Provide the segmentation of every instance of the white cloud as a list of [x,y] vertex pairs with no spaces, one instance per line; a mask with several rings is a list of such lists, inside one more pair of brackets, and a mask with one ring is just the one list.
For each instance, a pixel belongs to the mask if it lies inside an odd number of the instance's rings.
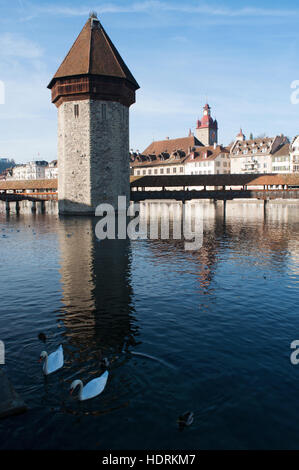
[[43,55],[43,51],[40,46],[33,42],[20,35],[16,34],[8,33],[2,33],[0,36],[0,57],[8,57],[28,59],[38,59]]

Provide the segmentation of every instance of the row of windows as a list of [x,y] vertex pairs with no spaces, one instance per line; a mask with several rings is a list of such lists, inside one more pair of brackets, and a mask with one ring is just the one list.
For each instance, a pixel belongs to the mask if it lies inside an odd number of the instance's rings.
[[[191,175],[196,174],[202,175],[205,174],[212,174],[214,173],[210,170],[206,170],[204,171],[191,171]],[[223,170],[222,174],[230,173],[229,172],[229,170]],[[216,174],[220,174],[220,171],[218,170],[217,169]]]
[[[261,151],[259,152],[266,153],[268,149],[267,148],[263,148],[259,150]],[[248,152],[248,149],[244,150],[243,149],[242,154],[248,154],[249,150]],[[257,149],[254,149],[250,152],[254,153],[257,153]],[[236,152],[236,155],[239,155],[240,153],[240,152],[238,149]]]
[[[169,166],[168,168],[152,169],[137,170],[135,174],[140,175],[149,175],[156,174],[154,175],[161,174],[176,174],[177,172],[177,168],[175,167],[172,168],[172,170]],[[179,167],[179,172],[182,173],[183,173],[184,170],[183,167]],[[165,173],[164,171],[165,169]]]
[[274,157],[273,160],[275,162],[285,162],[289,161],[289,156],[281,156],[279,157]]
[[273,171],[288,171],[290,170],[290,166],[273,166]]

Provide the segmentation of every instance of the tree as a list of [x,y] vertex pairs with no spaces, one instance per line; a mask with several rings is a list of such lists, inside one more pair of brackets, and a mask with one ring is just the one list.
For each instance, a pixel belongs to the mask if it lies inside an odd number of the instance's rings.
[[5,169],[10,168],[15,166],[15,161],[12,159],[0,158],[0,173],[2,173]]

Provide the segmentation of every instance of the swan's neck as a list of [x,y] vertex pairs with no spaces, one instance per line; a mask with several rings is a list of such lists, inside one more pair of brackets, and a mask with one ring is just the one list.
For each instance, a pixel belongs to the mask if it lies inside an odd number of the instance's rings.
[[79,387],[79,393],[78,395],[80,400],[82,399],[83,387],[83,382],[80,380],[76,380],[73,386],[74,386],[75,389],[78,385]]
[[47,352],[45,358],[44,362],[43,369],[46,375],[48,372],[48,356]]
[[80,379],[79,386],[79,398],[82,399],[83,387],[83,383]]

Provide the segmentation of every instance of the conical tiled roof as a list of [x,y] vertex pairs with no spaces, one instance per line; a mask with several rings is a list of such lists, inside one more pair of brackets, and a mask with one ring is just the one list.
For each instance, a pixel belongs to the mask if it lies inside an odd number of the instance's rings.
[[134,85],[138,90],[139,86],[115,47],[98,19],[94,17],[90,17],[85,24],[79,35],[48,86],[48,89],[52,87],[56,79],[81,75],[89,75],[108,76],[126,79]]

